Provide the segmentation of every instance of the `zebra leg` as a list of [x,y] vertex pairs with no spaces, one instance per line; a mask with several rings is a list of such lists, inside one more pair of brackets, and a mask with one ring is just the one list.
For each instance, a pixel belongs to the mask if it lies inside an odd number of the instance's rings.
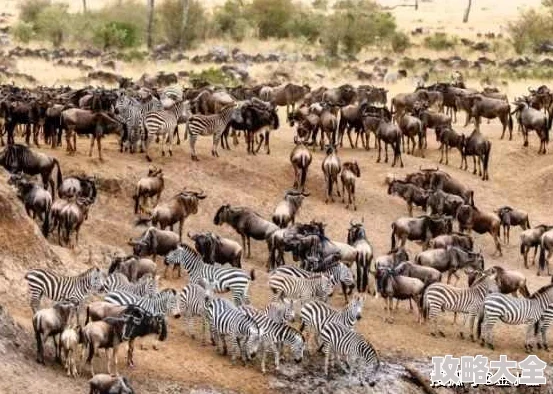
[[215,133],[213,136],[212,155],[213,156],[215,157],[219,157],[217,150],[217,145],[218,147],[219,141],[221,136],[220,133]]
[[534,323],[532,323],[527,326],[527,328],[525,342],[525,351],[528,353],[532,352],[533,346],[531,342],[532,342],[532,338],[534,337]]

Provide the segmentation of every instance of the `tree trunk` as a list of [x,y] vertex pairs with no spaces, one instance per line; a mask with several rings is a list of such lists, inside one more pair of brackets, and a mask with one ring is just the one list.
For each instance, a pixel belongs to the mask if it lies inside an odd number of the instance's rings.
[[87,4],[86,0],[84,0],[82,1],[83,5],[83,13],[86,13],[87,11]]
[[472,0],[468,0],[467,7],[464,13],[463,22],[463,23],[467,23],[469,18],[470,10],[471,10]]
[[418,0],[415,0],[414,9],[417,10],[418,10],[418,2],[419,4]]
[[179,36],[178,45],[180,47],[182,47],[185,39],[185,34],[188,20],[189,4],[189,0],[181,0],[181,10],[182,14],[181,16],[182,20],[181,27],[181,31]]
[[152,39],[152,35],[154,15],[154,0],[148,0],[148,15],[147,36],[147,45],[148,49],[152,49],[153,42]]

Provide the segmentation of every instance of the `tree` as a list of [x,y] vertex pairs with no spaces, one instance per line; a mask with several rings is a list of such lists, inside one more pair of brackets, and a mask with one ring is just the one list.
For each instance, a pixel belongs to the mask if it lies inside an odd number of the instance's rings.
[[147,45],[148,49],[151,49],[153,44],[152,40],[152,36],[154,17],[154,0],[148,0],[148,14],[147,35]]
[[467,6],[465,10],[463,19],[463,23],[467,23],[469,18],[470,10],[471,10],[472,0],[468,0]]
[[180,47],[185,36],[188,21],[189,5],[189,0],[181,0],[181,5],[182,13],[181,18],[182,16],[181,33],[179,39],[178,45]]
[[87,4],[86,0],[83,0],[83,13],[86,13],[87,11]]

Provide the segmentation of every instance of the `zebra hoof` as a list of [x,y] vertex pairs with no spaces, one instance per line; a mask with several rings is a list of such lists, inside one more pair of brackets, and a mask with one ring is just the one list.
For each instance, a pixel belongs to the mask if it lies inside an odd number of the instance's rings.
[[150,156],[146,156],[146,158],[148,162],[152,162],[152,160]]
[[538,349],[542,349],[542,345],[539,343],[536,344],[536,345]]
[[162,156],[165,157],[165,153],[166,152],[162,151]]
[[459,334],[459,337],[462,339],[464,339],[464,335],[461,331]]
[[436,333],[435,332],[431,332],[430,334],[432,337],[436,337]]
[[439,330],[439,334],[440,336],[445,338],[445,336],[444,332],[440,331]]

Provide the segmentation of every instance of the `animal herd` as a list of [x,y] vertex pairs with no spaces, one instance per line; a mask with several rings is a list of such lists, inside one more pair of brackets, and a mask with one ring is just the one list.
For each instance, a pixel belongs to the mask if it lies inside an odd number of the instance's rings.
[[[172,154],[173,137],[180,143],[179,125],[185,125],[184,139],[189,139],[192,160],[198,160],[195,145],[198,135],[213,135],[212,156],[218,156],[217,146],[229,149],[228,135],[236,146],[239,133],[244,133],[248,154],[256,154],[264,142],[269,154],[269,132],[280,127],[276,106],[286,106],[286,120],[296,128],[290,162],[294,172],[292,188],[285,191],[269,219],[258,213],[255,208],[224,203],[212,213],[214,226],[229,226],[241,237],[241,243],[211,231],[187,230],[183,240],[186,219],[204,209],[202,201],[209,197],[204,191],[185,188],[166,198],[166,175],[160,165],[152,166],[136,184],[129,206],[137,217],[134,225],[147,227],[139,237],[127,241],[132,250],[128,255],[106,255],[109,266],[94,266],[78,275],[69,276],[43,269],[32,269],[24,275],[29,287],[38,362],[45,363],[44,344],[52,336],[57,360],[62,359],[68,375],[76,376],[86,368],[92,373],[91,392],[133,392],[127,378],[94,373],[94,359],[100,349],[106,349],[108,374],[118,372],[118,347],[127,342],[127,365],[134,365],[134,340],[155,334],[160,342],[168,338],[167,316],[184,317],[186,334],[193,337],[193,319],[199,318],[204,343],[208,332],[211,343],[248,366],[259,356],[262,373],[267,372],[266,353],[273,353],[277,371],[286,352],[296,363],[315,356],[318,348],[325,355],[324,372],[328,374],[331,359],[360,380],[375,383],[381,359],[366,337],[355,328],[368,294],[383,297],[387,314],[385,321],[392,323],[400,299],[416,304],[419,322],[430,322],[429,334],[445,336],[438,319],[446,311],[469,316],[469,330],[460,334],[494,348],[493,329],[498,322],[529,325],[524,348],[531,352],[534,346],[548,348],[546,333],[553,320],[553,283],[530,294],[524,274],[498,265],[488,266],[472,232],[491,235],[497,255],[502,256],[502,243],[510,244],[510,227],[521,226],[520,251],[525,268],[529,268],[528,253],[534,247],[532,265],[538,256],[538,275],[549,269],[549,259],[553,251],[553,226],[542,224],[532,227],[527,212],[505,205],[489,212],[477,208],[474,189],[440,168],[422,168],[401,178],[390,174],[381,193],[404,199],[408,213],[391,222],[390,247],[387,254],[376,256],[364,219],[350,222],[342,242],[328,238],[322,221],[297,222],[296,217],[305,199],[317,198],[307,188],[307,178],[317,147],[324,151],[321,166],[325,204],[340,196],[347,208],[358,209],[356,180],[361,176],[360,161],[340,159],[345,133],[353,150],[360,136],[363,149],[371,150],[370,134],[374,133],[380,163],[382,143],[386,163],[391,145],[394,165],[404,166],[402,153],[426,155],[428,129],[434,129],[441,152],[440,164],[448,165],[451,147],[461,152],[461,168],[467,169],[467,157],[473,156],[473,172],[488,180],[491,143],[481,129],[482,118],[499,119],[512,138],[513,114],[528,146],[528,131],[535,130],[540,138],[540,153],[545,153],[551,126],[553,95],[545,86],[515,100],[513,112],[505,95],[495,90],[475,91],[458,81],[417,87],[416,92],[395,95],[388,110],[386,90],[370,86],[313,89],[293,84],[225,90],[212,88],[184,89],[174,86],[157,91],[143,88],[117,89],[23,88],[1,86],[0,110],[8,145],[0,154],[0,160],[28,215],[39,222],[45,238],[57,229],[59,245],[78,246],[80,230],[94,204],[98,204],[96,178],[81,174],[63,178],[59,160],[15,141],[17,125],[24,125],[25,142],[38,145],[40,133],[52,148],[59,147],[64,130],[69,154],[76,153],[76,134],[89,134],[101,154],[101,138],[112,130],[119,131],[121,151],[145,151],[148,161],[154,137]],[[272,300],[260,309],[253,306],[249,289],[258,269],[244,270],[244,262],[252,257],[251,239],[267,244],[268,289]],[[476,128],[468,137],[453,129],[458,109],[467,112],[466,127],[472,119]],[[181,290],[160,287],[160,281],[180,274],[185,270],[189,279]],[[329,306],[329,297],[341,290],[346,305],[340,309]],[[457,287],[460,270],[468,276],[468,287]],[[421,246],[419,253],[407,252],[406,242]],[[41,297],[54,301],[51,307],[40,309]],[[158,274],[158,257],[163,259],[163,279]],[[368,376],[365,366],[375,367]],[[308,346],[311,333],[315,347]]]

